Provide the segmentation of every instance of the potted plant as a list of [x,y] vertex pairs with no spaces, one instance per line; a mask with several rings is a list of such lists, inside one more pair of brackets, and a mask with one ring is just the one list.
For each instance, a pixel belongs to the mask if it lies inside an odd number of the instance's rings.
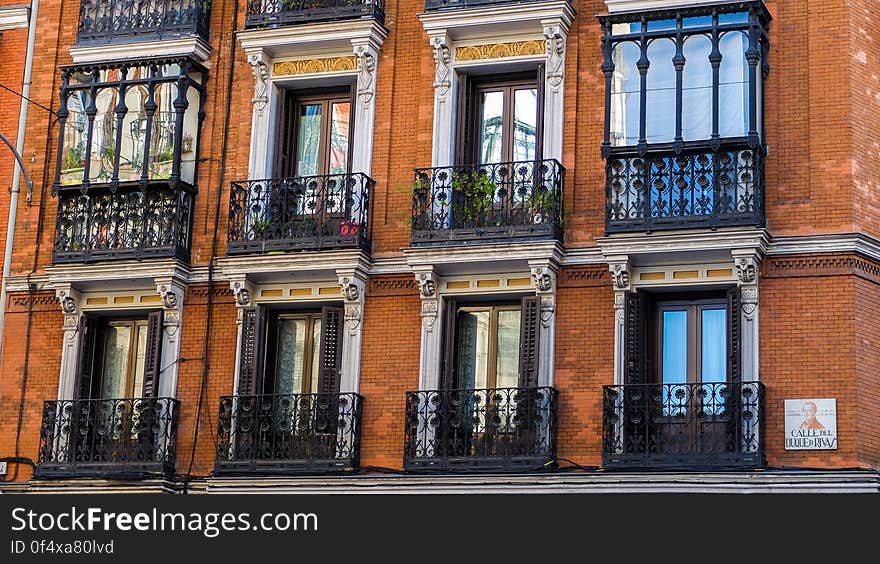
[[537,224],[546,223],[551,221],[556,207],[556,199],[554,191],[542,185],[535,185],[532,189],[530,205],[531,209],[532,223]]
[[466,225],[473,226],[484,226],[488,215],[488,211],[492,209],[498,188],[495,182],[484,172],[469,171],[456,172],[453,177],[452,186],[454,200],[457,204],[455,210]]

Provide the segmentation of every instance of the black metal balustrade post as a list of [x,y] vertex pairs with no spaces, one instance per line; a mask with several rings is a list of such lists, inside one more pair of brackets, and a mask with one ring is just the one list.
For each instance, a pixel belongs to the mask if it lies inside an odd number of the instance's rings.
[[124,399],[61,400],[44,402],[39,452],[35,476],[42,478],[87,477],[141,477],[151,474],[173,475],[174,471],[175,444],[180,401],[170,398],[128,398]]
[[556,438],[557,392],[553,387],[532,388],[462,389],[406,392],[404,467],[412,471],[446,471],[458,469],[473,471],[519,471],[540,469],[556,459]]
[[249,474],[322,473],[355,470],[359,464],[362,397],[355,393],[330,394],[248,395],[221,397],[218,424],[218,445],[215,474]]
[[705,382],[677,384],[644,384],[605,386],[603,392],[603,465],[608,468],[699,468],[758,467],[766,464],[764,436],[764,385],[758,382],[722,383]]
[[412,189],[412,241],[413,245],[448,244],[454,242],[484,242],[488,240],[547,239],[563,240],[563,187],[565,170],[555,158],[537,161],[523,161],[416,169]]
[[369,252],[369,213],[371,197],[376,182],[362,173],[242,181],[232,183],[228,226],[227,254],[237,254],[351,248],[360,248]]

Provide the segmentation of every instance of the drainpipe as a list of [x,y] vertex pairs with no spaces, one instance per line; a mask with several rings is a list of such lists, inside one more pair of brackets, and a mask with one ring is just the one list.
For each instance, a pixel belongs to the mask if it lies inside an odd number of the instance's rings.
[[[13,247],[17,216],[17,209],[20,191],[20,183],[23,169],[19,160],[15,160],[11,189],[2,275],[0,282],[0,363],[2,363],[2,347],[5,324],[5,314],[7,294],[7,281],[11,271]],[[39,0],[32,0],[30,9],[27,47],[21,95],[20,110],[15,148],[15,152],[20,155],[24,148],[28,110],[28,99],[30,95],[31,79],[35,46],[37,20]]]

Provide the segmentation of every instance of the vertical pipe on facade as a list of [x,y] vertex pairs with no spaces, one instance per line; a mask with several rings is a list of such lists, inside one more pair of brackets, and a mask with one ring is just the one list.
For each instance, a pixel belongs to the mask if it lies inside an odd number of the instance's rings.
[[[2,348],[5,323],[5,316],[7,289],[7,280],[10,275],[19,196],[22,171],[21,164],[16,160],[14,167],[11,189],[2,274],[0,281],[0,363],[2,363]],[[21,95],[19,120],[16,141],[16,149],[20,155],[24,148],[26,128],[33,62],[35,48],[36,30],[39,0],[32,0],[30,5],[28,36]]]

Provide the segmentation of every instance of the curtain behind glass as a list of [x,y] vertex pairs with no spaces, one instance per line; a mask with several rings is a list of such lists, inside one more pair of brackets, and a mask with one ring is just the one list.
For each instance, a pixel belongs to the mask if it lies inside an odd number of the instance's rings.
[[640,58],[640,50],[637,44],[632,42],[624,42],[615,46],[612,55],[615,68],[612,79],[611,108],[611,144],[617,146],[637,145],[639,136],[640,110],[640,76],[636,67],[636,63]]

